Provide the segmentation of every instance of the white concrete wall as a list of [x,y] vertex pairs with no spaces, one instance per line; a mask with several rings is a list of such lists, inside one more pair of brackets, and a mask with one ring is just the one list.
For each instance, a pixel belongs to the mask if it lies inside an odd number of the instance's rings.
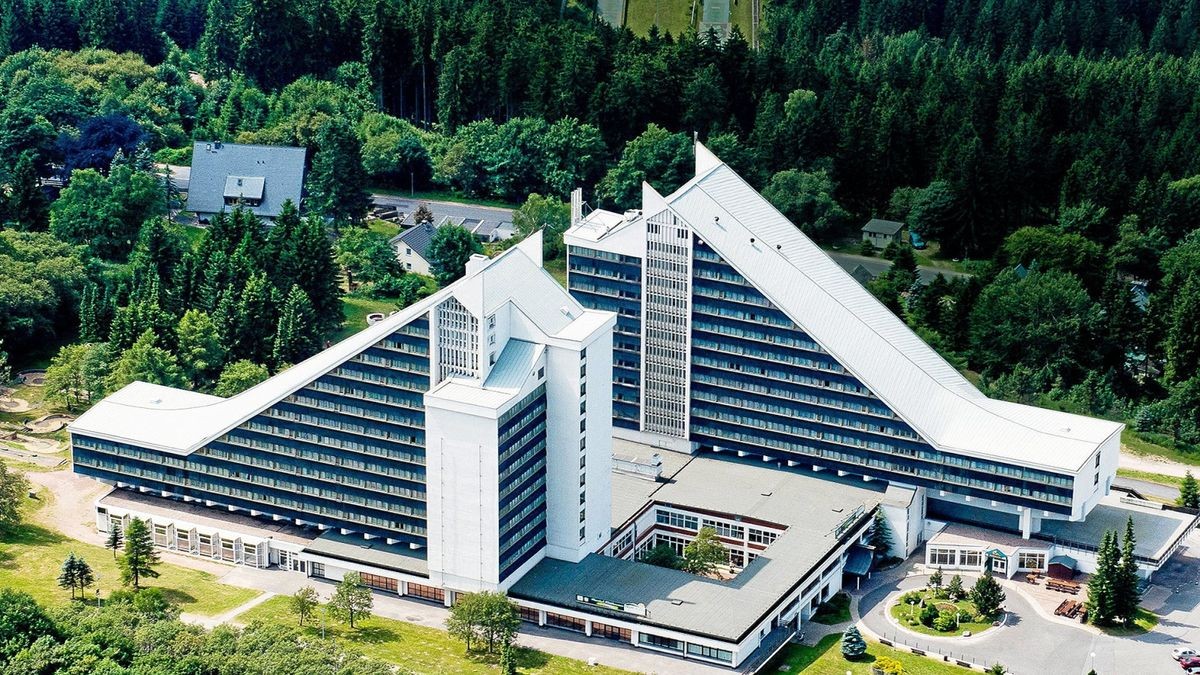
[[497,589],[499,568],[498,517],[498,453],[496,420],[483,418],[460,410],[451,410],[432,403],[431,397],[426,396],[426,455],[428,559],[431,584],[437,586],[449,586],[459,590],[493,590]]
[[[1101,498],[1108,494],[1116,475],[1120,449],[1120,432],[1116,432],[1100,446],[1098,452],[1101,463],[1097,469],[1094,455],[1082,466],[1075,479],[1073,494],[1073,510],[1070,520],[1084,520],[1087,515],[1099,502]],[[1061,516],[1050,514],[1038,514],[1047,517],[1061,518]],[[1095,475],[1099,473],[1099,482],[1095,485]]]

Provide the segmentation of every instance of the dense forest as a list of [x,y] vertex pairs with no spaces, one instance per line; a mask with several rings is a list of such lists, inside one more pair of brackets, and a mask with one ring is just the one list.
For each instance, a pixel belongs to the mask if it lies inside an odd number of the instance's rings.
[[[467,196],[522,202],[532,193],[560,198],[581,184],[591,205],[634,207],[642,178],[667,191],[688,178],[694,132],[819,242],[836,243],[871,216],[903,220],[949,258],[969,258],[972,275],[917,285],[911,250],[893,251],[897,263],[870,288],[954,363],[977,372],[990,394],[1127,419],[1159,441],[1190,450],[1200,439],[1200,196],[1200,9],[1197,0],[767,0],[757,49],[743,36],[635,34],[600,22],[585,3],[550,0],[1,0],[0,34],[0,173],[6,186],[0,249],[0,334],[16,362],[32,345],[80,340],[77,377],[86,375],[87,349],[138,358],[121,372],[144,378],[158,361],[168,381],[213,389],[225,367],[240,364],[226,391],[304,356],[330,337],[338,321],[336,274],[357,265],[378,288],[398,289],[402,274],[378,261],[379,245],[354,232],[365,215],[365,185],[450,189]],[[286,224],[305,244],[287,270],[272,269],[282,239],[233,214],[193,245],[159,222],[169,203],[155,161],[184,162],[191,139],[298,144],[313,158],[305,212]],[[329,244],[313,214],[330,216],[342,236]],[[54,172],[66,182],[60,195],[42,191],[38,179]],[[266,308],[280,321],[264,328],[244,322]],[[92,374],[118,385],[127,375]]]

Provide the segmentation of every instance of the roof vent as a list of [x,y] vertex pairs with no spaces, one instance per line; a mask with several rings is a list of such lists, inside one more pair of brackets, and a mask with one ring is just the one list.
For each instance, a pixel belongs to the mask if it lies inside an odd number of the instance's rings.
[[756,239],[752,237],[751,239],[750,237],[750,243],[753,244],[756,242]]
[[777,243],[776,248],[777,250],[781,250],[782,246],[778,244]]
[[767,492],[763,492],[759,494],[764,497],[768,497],[773,495],[773,492],[769,491]]
[[679,606],[683,605],[683,601],[679,599],[671,599],[670,601],[672,605]]

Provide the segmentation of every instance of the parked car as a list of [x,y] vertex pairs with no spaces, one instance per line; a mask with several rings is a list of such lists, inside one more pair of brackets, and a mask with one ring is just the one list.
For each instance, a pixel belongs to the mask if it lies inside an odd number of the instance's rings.
[[1182,669],[1186,670],[1197,667],[1200,667],[1200,657],[1194,656],[1189,657],[1185,657],[1180,660],[1180,664]]
[[914,249],[921,250],[927,248],[927,245],[919,234],[910,230],[909,233],[910,244]]
[[1200,656],[1193,647],[1179,647],[1172,649],[1171,653],[1173,658],[1177,661],[1186,658]]
[[1193,667],[1185,668],[1184,671],[1187,675],[1200,675],[1200,666],[1195,666]]

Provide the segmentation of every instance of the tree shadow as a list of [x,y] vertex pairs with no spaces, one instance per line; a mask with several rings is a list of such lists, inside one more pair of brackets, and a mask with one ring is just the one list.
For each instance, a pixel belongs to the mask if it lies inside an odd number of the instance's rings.
[[550,658],[548,654],[539,650],[522,647],[516,647],[516,661],[519,668],[542,668],[548,665]]
[[161,588],[164,598],[172,604],[179,605],[189,604],[198,602],[196,597],[185,591],[173,588]]
[[352,631],[348,631],[347,638],[357,642],[371,644],[378,644],[392,642],[400,642],[403,638],[395,631],[390,628],[379,626],[358,626]]
[[26,523],[9,529],[0,534],[0,543],[32,547],[44,547],[62,543],[68,541],[68,537],[62,534],[36,524]]

